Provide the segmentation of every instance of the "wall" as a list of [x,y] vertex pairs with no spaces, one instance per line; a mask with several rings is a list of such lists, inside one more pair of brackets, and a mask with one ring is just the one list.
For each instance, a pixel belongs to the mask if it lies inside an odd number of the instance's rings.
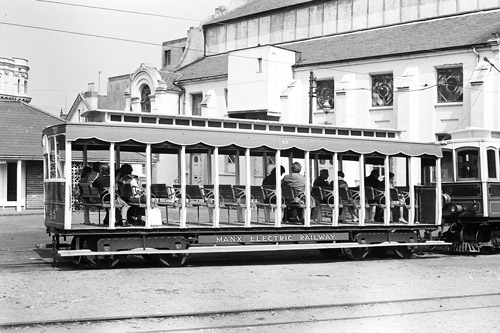
[[204,97],[206,93],[210,91],[211,95],[208,106],[202,108],[202,115],[200,116],[207,117],[222,118],[227,115],[227,111],[225,94],[225,90],[227,87],[227,80],[218,80],[216,81],[189,83],[182,85],[186,93],[182,96],[181,107],[181,114],[186,115],[192,115],[191,94],[203,93]]
[[[229,54],[228,63],[228,112],[234,112],[252,110],[267,110],[269,113],[280,114],[281,110],[280,96],[293,79],[293,75],[292,66],[295,62],[295,53],[290,51],[285,50],[270,46],[256,48],[236,51]],[[260,59],[261,68],[259,68],[259,59]]]
[[[495,111],[500,107],[498,95],[487,93],[499,85],[498,75],[490,75],[484,85],[471,86],[470,81],[478,63],[478,57],[470,49],[411,57],[396,57],[364,62],[353,62],[343,65],[332,65],[312,69],[317,79],[335,78],[335,107],[332,113],[328,115],[328,120],[334,125],[346,127],[361,127],[395,129],[402,130],[402,139],[423,142],[435,141],[435,133],[444,133],[471,126],[490,128],[497,128],[500,124]],[[463,66],[463,103],[437,103],[437,67],[459,64]],[[394,102],[392,107],[373,107],[371,96],[371,74],[392,73],[394,77]],[[309,86],[308,81],[310,68],[301,68],[295,72],[295,79],[303,82],[301,94],[307,97]],[[322,123],[326,118],[314,103],[315,112],[314,123]],[[496,55],[490,50],[478,50],[481,59],[485,56],[493,60]],[[295,105],[295,112],[309,108],[308,99],[304,98],[302,104]],[[487,104],[487,108],[479,107]]]
[[26,209],[43,209],[44,196],[43,181],[43,161],[26,161]]
[[126,105],[124,92],[130,85],[130,75],[125,75],[114,77],[109,77],[107,85],[107,97],[105,101],[99,101],[99,108],[102,109],[121,110],[125,110],[125,105]]
[[257,18],[246,19],[242,18],[239,22],[215,25],[207,28],[205,41],[207,54],[216,54],[249,47],[272,44],[333,34],[354,30],[358,30],[397,23],[422,19],[438,16],[496,7],[500,7],[500,0],[359,0],[336,0],[319,3],[274,14],[265,14]]

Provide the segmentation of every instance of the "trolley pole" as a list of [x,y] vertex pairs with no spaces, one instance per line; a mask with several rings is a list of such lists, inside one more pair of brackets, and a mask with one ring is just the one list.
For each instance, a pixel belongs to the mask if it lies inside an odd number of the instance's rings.
[[313,122],[313,98],[315,94],[314,93],[314,84],[315,78],[313,72],[314,71],[310,71],[309,84],[309,124],[312,124]]

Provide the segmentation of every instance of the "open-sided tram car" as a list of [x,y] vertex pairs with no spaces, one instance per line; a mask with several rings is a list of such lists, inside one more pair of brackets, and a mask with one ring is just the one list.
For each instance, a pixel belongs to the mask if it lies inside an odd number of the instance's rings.
[[[393,249],[401,257],[410,257],[412,246],[442,244],[422,238],[441,226],[441,201],[439,169],[442,154],[440,145],[402,142],[398,131],[338,128],[330,126],[281,124],[273,122],[125,113],[117,111],[91,111],[91,118],[102,120],[95,122],[61,124],[46,128],[43,133],[45,201],[45,225],[53,240],[55,256],[72,257],[77,262],[93,266],[111,266],[128,255],[141,255],[149,261],[168,266],[181,266],[189,254],[202,253],[270,251],[317,249],[330,257],[342,251],[354,259],[363,259],[371,249]],[[77,189],[75,163],[90,164],[97,151],[111,167],[111,179],[115,179],[115,171],[124,161],[124,156],[130,152],[144,157],[145,199],[140,205],[144,212],[143,225],[124,227],[116,225],[115,197],[90,202],[83,200]],[[286,191],[279,186],[270,191],[275,200],[263,198],[261,182],[269,161],[287,167],[294,161],[300,161],[306,180],[305,197],[291,201],[303,209],[303,220],[298,223],[289,222],[282,217],[291,203],[284,198]],[[312,179],[326,160],[331,166],[332,188],[322,189],[323,201],[312,201]],[[374,199],[372,189],[364,186],[364,176],[376,167],[386,175],[381,195]],[[192,166],[190,155],[203,156],[206,178],[196,185],[189,176]],[[338,185],[337,171],[341,169],[356,179],[346,199]],[[387,177],[390,171],[396,172],[400,183],[396,197]],[[156,180],[166,173],[175,174],[177,184],[161,184]],[[349,205],[358,212],[358,221],[349,221],[344,217]],[[310,215],[314,204],[321,204],[322,218],[314,221]],[[372,221],[370,217],[374,208],[382,212],[380,220]],[[63,247],[62,239],[72,240],[70,249]],[[109,224],[103,224],[105,210],[109,210]],[[437,170],[436,183],[431,182],[432,169]],[[227,185],[233,189],[233,198],[227,198]],[[228,163],[235,163],[232,174],[226,169]],[[111,193],[119,191],[111,181]],[[280,174],[276,175],[276,183],[280,184]],[[231,213],[237,210],[238,220]],[[401,218],[394,218],[398,211]]]

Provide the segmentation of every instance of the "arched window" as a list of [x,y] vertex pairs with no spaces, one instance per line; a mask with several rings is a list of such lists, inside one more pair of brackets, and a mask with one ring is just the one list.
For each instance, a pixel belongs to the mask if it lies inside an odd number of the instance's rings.
[[143,84],[140,89],[141,97],[140,103],[141,107],[141,112],[146,112],[150,113],[151,111],[151,106],[150,99],[151,91],[148,85],[147,84]]

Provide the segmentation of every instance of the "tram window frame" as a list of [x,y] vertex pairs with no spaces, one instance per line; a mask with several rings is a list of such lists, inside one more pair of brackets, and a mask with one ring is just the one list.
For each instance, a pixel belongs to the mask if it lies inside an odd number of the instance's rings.
[[454,178],[454,168],[453,155],[453,151],[451,150],[443,149],[443,156],[441,160],[441,181],[446,182],[453,182]]
[[[480,180],[480,169],[479,165],[480,161],[480,153],[479,148],[475,147],[464,147],[456,150],[456,160],[457,180]],[[475,155],[477,158],[475,164],[469,155]],[[464,167],[469,164],[469,168],[465,171]],[[471,174],[468,177],[464,172],[468,172]],[[464,158],[467,160],[463,161],[463,159]],[[474,154],[470,154],[473,152]]]
[[47,137],[46,164],[47,167],[45,177],[47,179],[55,180],[60,179],[65,179],[64,171],[65,149],[66,151],[65,142],[65,135],[55,135]]
[[497,177],[497,166],[496,149],[493,147],[489,147],[491,148],[487,148],[486,154],[487,162],[488,178],[491,179],[496,179]]

